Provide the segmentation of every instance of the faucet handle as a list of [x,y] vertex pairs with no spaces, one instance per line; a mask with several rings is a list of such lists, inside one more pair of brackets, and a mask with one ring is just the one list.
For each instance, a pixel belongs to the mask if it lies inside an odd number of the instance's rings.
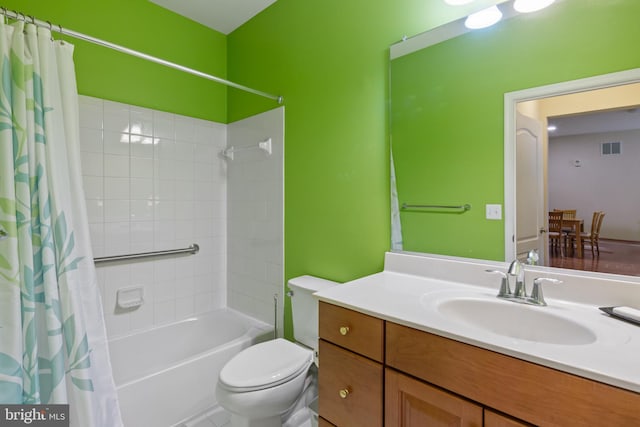
[[486,272],[489,273],[498,274],[502,276],[500,289],[498,295],[498,297],[509,297],[513,295],[510,288],[507,273],[497,270],[487,269]]
[[561,280],[550,278],[541,277],[534,279],[533,283],[533,287],[532,291],[531,296],[528,300],[532,303],[537,305],[546,306],[547,304],[544,299],[542,288],[542,283],[547,282],[555,284],[561,284],[562,282]]

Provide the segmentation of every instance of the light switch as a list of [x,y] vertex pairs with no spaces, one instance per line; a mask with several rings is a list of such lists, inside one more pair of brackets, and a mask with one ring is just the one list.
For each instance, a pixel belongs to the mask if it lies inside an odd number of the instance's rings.
[[502,206],[499,204],[487,204],[486,207],[486,219],[493,220],[501,220],[502,218]]

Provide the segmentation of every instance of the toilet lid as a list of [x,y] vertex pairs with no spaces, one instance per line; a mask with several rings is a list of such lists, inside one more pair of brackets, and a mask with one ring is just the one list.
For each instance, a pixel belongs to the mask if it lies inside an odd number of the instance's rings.
[[232,358],[222,369],[219,376],[219,380],[222,386],[233,391],[249,391],[272,387],[285,382],[301,373],[306,371],[313,361],[313,352],[284,339],[279,338],[274,340],[254,345],[242,351]]

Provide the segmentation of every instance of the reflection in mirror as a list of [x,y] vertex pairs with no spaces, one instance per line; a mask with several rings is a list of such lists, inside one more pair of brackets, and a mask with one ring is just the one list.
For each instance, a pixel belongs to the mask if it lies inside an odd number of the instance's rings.
[[[540,12],[516,16],[487,29],[467,33],[430,46],[393,56],[390,64],[391,80],[390,133],[397,194],[397,215],[403,250],[494,260],[512,260],[516,254],[515,150],[510,146],[515,138],[515,119],[516,103],[543,96],[513,99],[512,111],[505,110],[505,95],[537,87],[549,87],[557,84],[639,67],[640,61],[635,44],[638,35],[636,17],[640,15],[640,2],[629,0],[610,2],[585,2],[564,0]],[[404,203],[418,205],[472,206],[470,210],[415,208],[401,209]],[[585,232],[590,230],[592,207],[575,205],[584,217]],[[563,203],[553,207],[549,201],[534,208],[535,215],[553,208],[572,209]],[[602,228],[614,228],[612,213],[607,213]],[[507,113],[513,117],[512,127],[505,130]],[[544,178],[541,193],[548,191],[549,180]],[[543,259],[548,245],[544,240],[540,247]],[[590,247],[585,245],[586,260],[591,260]],[[546,122],[540,137],[547,139]],[[624,106],[640,105],[637,98]],[[556,113],[546,117],[564,116],[571,113]],[[601,87],[615,85],[603,82]],[[523,104],[519,110],[527,111]],[[538,191],[531,189],[526,194]]]
[[[640,80],[637,70],[575,82],[554,85],[545,96],[537,97],[528,89],[517,95],[509,93],[508,98],[516,96],[529,99],[516,104],[515,142],[516,250],[518,258],[525,259],[529,250],[536,249],[540,254],[540,264],[551,266],[619,274],[640,275],[640,227],[634,214],[640,210],[640,199],[635,182],[640,178],[636,165],[640,155],[640,115],[637,106],[640,101],[640,83],[631,83],[608,87],[617,82]],[[552,232],[547,213],[556,210],[565,211],[562,233]],[[603,85],[607,87],[566,94],[561,93]],[[548,243],[551,236],[560,243],[554,246]],[[514,107],[507,102],[505,111]],[[511,144],[507,133],[506,144]],[[532,89],[539,92],[545,89]]]

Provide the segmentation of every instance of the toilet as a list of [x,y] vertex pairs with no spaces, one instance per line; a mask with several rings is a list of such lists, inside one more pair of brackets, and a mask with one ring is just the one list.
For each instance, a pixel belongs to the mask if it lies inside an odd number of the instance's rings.
[[280,338],[254,345],[240,352],[227,362],[220,372],[216,388],[216,396],[219,404],[231,414],[231,427],[281,427],[296,410],[307,405],[310,395],[317,394],[318,304],[312,293],[334,286],[338,283],[311,276],[301,276],[292,279],[288,282],[291,293],[291,299],[295,343]]

